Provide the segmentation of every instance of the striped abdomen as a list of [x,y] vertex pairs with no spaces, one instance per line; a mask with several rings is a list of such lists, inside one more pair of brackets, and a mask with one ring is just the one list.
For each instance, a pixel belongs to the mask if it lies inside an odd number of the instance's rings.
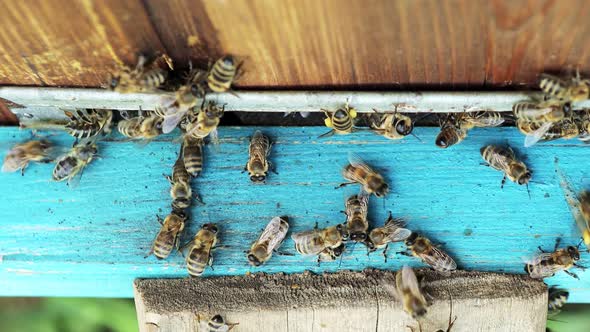
[[142,74],[139,79],[139,83],[142,88],[150,89],[157,88],[162,85],[165,81],[167,77],[168,73],[164,70],[160,68],[154,68]]
[[339,109],[331,115],[332,127],[336,133],[351,133],[353,126],[353,120],[348,111],[344,109]]
[[230,55],[227,55],[216,61],[207,77],[207,82],[210,89],[214,92],[224,92],[229,90],[234,79],[235,78],[237,69],[234,58]]
[[191,249],[190,253],[187,257],[187,267],[188,271],[191,276],[201,276],[209,263],[211,258],[210,253],[210,246],[202,244],[203,245],[194,245]]
[[79,170],[81,166],[81,161],[73,156],[67,156],[57,161],[53,171],[53,179],[56,181],[62,181],[66,179],[74,176]]
[[155,256],[159,259],[164,259],[168,257],[172,251],[174,247],[178,233],[172,233],[167,231],[166,229],[162,228],[162,229],[157,236],[154,243],[153,252]]
[[540,81],[539,85],[542,91],[546,94],[552,97],[559,99],[563,99],[567,97],[569,88],[564,81],[556,77],[549,75],[543,75]]
[[123,135],[127,137],[134,138],[138,138],[139,136],[139,126],[141,125],[142,119],[141,117],[135,117],[130,119],[122,120],[119,122],[117,127],[119,132]]
[[437,135],[435,143],[438,147],[443,148],[447,148],[451,146],[461,142],[467,135],[466,131],[462,129],[458,128],[453,125],[449,125],[442,128],[439,134]]
[[301,254],[306,255],[313,255],[318,254],[322,251],[327,247],[322,235],[318,232],[311,238],[306,241],[296,241],[295,246],[296,250]]
[[183,153],[184,166],[187,172],[193,177],[198,177],[202,171],[203,163],[203,139],[194,138],[187,136],[184,139],[182,155]]

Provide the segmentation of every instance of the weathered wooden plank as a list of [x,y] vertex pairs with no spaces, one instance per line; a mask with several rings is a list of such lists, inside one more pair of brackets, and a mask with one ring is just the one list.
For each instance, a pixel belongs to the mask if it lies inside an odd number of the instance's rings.
[[136,52],[169,51],[179,67],[186,67],[189,59],[202,65],[223,53],[233,53],[246,58],[246,72],[239,84],[243,87],[377,87],[386,89],[405,88],[417,85],[464,87],[471,88],[534,85],[540,72],[547,70],[561,71],[577,67],[586,72],[590,71],[590,22],[584,19],[590,4],[585,0],[539,1],[491,1],[479,0],[425,1],[352,0],[226,1],[91,1],[74,2],[65,6],[59,1],[27,2],[11,0],[5,3],[6,12],[0,26],[0,52],[4,55],[0,67],[0,83],[17,85],[78,86],[99,87],[116,62],[134,64]]
[[[413,326],[418,332],[418,324],[402,310],[400,302],[394,300],[389,287],[395,278],[395,273],[380,271],[366,271],[319,275],[307,274],[279,275],[259,275],[213,278],[203,280],[171,279],[147,279],[135,281],[135,299],[140,331],[200,331],[198,318],[207,319],[216,314],[222,314],[228,322],[240,322],[235,331],[260,331],[262,326],[268,331],[400,331],[407,330],[406,326]],[[453,314],[458,317],[452,331],[545,331],[547,294],[545,285],[540,281],[521,276],[461,271],[448,276],[428,271],[422,271],[424,291],[430,294],[434,300],[421,324],[423,331],[447,330],[451,297]]]
[[[216,251],[214,270],[207,270],[205,276],[241,275],[247,272],[332,272],[340,269],[361,270],[367,268],[397,270],[404,264],[423,266],[417,260],[394,254],[404,246],[391,246],[387,264],[379,253],[367,257],[364,246],[349,247],[341,262],[325,263],[318,267],[314,257],[276,256],[261,268],[250,268],[243,252],[259,234],[260,230],[274,215],[290,215],[292,222],[291,232],[312,228],[317,221],[322,226],[345,221],[341,212],[345,198],[359,188],[332,189],[342,181],[340,169],[346,162],[348,152],[356,152],[384,172],[393,189],[387,200],[373,199],[370,204],[371,225],[381,225],[388,211],[407,219],[409,228],[423,232],[444,246],[465,270],[523,273],[523,258],[530,257],[539,245],[551,249],[557,237],[563,237],[563,245],[578,244],[579,235],[564,199],[553,166],[554,157],[558,157],[563,171],[580,187],[589,187],[590,171],[585,165],[590,149],[578,141],[557,141],[524,150],[522,136],[513,128],[477,129],[460,145],[444,150],[433,146],[437,128],[416,128],[420,141],[412,137],[395,143],[364,131],[348,136],[317,139],[327,128],[261,128],[276,141],[271,156],[280,175],[271,174],[266,185],[253,185],[241,171],[246,161],[249,137],[256,128],[220,128],[221,144],[218,151],[207,145],[205,171],[193,184],[194,190],[200,193],[207,205],[194,207],[183,241],[188,241],[204,222],[216,222],[220,228],[221,243],[230,247]],[[161,173],[169,173],[177,154],[178,146],[172,135],[161,137],[142,148],[119,137],[100,143],[101,159],[91,164],[85,172],[79,187],[71,191],[64,183],[53,183],[50,179],[52,165],[32,165],[23,178],[18,174],[0,174],[1,191],[5,193],[0,211],[0,278],[3,282],[1,295],[132,296],[131,282],[136,278],[187,277],[182,256],[174,255],[165,262],[143,258],[159,228],[154,214],[166,215],[169,211],[168,183]],[[526,154],[534,175],[530,200],[525,188],[511,183],[500,189],[501,174],[480,165],[479,147],[493,142],[510,144]],[[559,284],[570,289],[572,302],[587,302],[590,297],[589,272],[575,271],[581,278],[580,282],[562,273],[547,280],[549,284]],[[0,140],[3,150],[30,137],[28,132],[10,128],[1,128]],[[67,147],[73,139],[63,135],[49,137]],[[292,239],[286,239],[283,250],[294,253]],[[588,256],[583,252],[582,265]]]
[[141,1],[78,1],[70,2],[66,5],[61,1],[10,1],[2,3],[6,11],[0,23],[0,52],[3,56],[0,66],[0,84],[19,85],[64,86],[100,86],[106,83],[109,72],[117,63],[135,64],[137,52],[163,52],[164,50],[149,20]]

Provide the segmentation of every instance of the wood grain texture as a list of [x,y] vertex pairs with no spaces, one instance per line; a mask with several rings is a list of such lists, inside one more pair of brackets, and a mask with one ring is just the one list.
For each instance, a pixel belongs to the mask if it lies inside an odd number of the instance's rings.
[[164,52],[162,46],[147,16],[141,1],[136,0],[128,1],[95,1],[89,0],[64,2],[55,0],[38,2],[10,1],[2,3],[6,11],[0,23],[0,52],[3,56],[0,66],[0,84],[11,85],[64,86],[99,86],[106,83],[109,72],[118,64],[123,63],[134,65],[136,61],[136,54],[143,52]]
[[[311,331],[318,330],[327,332],[346,331],[400,331],[407,330],[406,326],[414,326],[418,332],[417,322],[402,310],[401,303],[394,298],[391,288],[395,279],[395,272],[370,270],[363,272],[342,272],[333,274],[315,275],[310,273],[287,275],[257,275],[201,279],[150,279],[136,280],[134,284],[136,307],[138,314],[140,331],[200,331],[197,316],[205,319],[221,313],[228,322],[240,322],[232,331],[260,331],[263,325],[267,331]],[[417,276],[423,277],[424,291],[429,293],[434,300],[421,324],[423,331],[447,330],[450,298],[452,298],[453,314],[458,317],[452,331],[545,331],[547,294],[546,286],[540,281],[523,276],[461,271],[448,275],[422,270]]]
[[0,84],[96,87],[103,83],[113,65],[120,62],[134,65],[136,52],[168,52],[180,68],[187,67],[189,59],[202,65],[224,53],[232,53],[244,59],[245,76],[237,83],[241,87],[298,87],[347,88],[370,87],[396,89],[417,86],[464,88],[514,87],[535,85],[538,74],[546,70],[567,73],[577,68],[590,73],[590,23],[585,17],[590,8],[590,3],[583,0],[502,1],[470,0],[431,1],[423,0],[370,0],[203,1],[182,0],[166,1],[100,1],[86,0],[65,5],[60,1],[27,2],[10,0],[5,5],[6,11],[0,24],[0,52],[4,55],[0,67]]
[[[319,268],[314,257],[276,255],[262,268],[250,268],[244,253],[272,217],[279,215],[291,216],[291,233],[311,229],[317,221],[321,227],[344,222],[343,208],[345,198],[357,192],[357,186],[334,190],[343,180],[340,173],[349,152],[356,152],[385,175],[393,188],[386,200],[371,199],[369,211],[371,226],[381,226],[389,210],[407,221],[408,228],[422,232],[447,250],[462,269],[497,272],[523,273],[523,260],[535,254],[538,245],[550,250],[558,236],[564,245],[577,245],[580,236],[567,206],[554,169],[554,157],[559,157],[561,168],[580,189],[590,186],[590,170],[586,167],[590,149],[578,141],[558,141],[523,149],[523,136],[514,128],[474,129],[463,143],[444,151],[434,146],[437,128],[416,128],[420,141],[412,137],[395,143],[365,131],[347,136],[317,139],[327,128],[260,128],[276,142],[270,155],[280,175],[271,174],[266,185],[253,185],[241,171],[246,163],[249,137],[257,128],[220,127],[221,144],[218,151],[207,145],[204,172],[193,184],[193,192],[198,192],[207,205],[191,208],[192,218],[183,235],[183,243],[191,238],[203,223],[216,222],[220,229],[220,243],[229,247],[216,250],[214,270],[206,269],[205,276],[242,275],[247,272],[294,273],[310,270],[317,273],[370,268],[397,270],[404,265],[424,266],[415,259],[395,254],[405,247],[400,244],[390,246],[387,264],[379,252],[368,256],[363,245],[350,246],[340,262],[323,263]],[[163,216],[170,212],[169,184],[162,174],[170,172],[179,148],[175,135],[160,137],[143,148],[120,137],[100,143],[100,158],[86,169],[79,188],[71,190],[64,184],[50,181],[52,165],[31,165],[25,175],[0,173],[0,190],[5,193],[0,211],[0,265],[1,295],[131,297],[134,278],[175,278],[187,276],[183,258],[175,254],[165,261],[143,258],[159,228],[155,214]],[[481,165],[480,147],[490,143],[508,143],[527,156],[527,162],[534,171],[530,200],[524,187],[509,183],[500,190],[501,174]],[[574,270],[581,277],[580,282],[562,273],[545,281],[570,289],[572,302],[588,302],[590,298],[590,272]],[[31,138],[29,132],[0,127],[0,148],[5,151],[14,144]],[[60,134],[48,138],[64,146],[71,146],[73,139]],[[294,245],[289,236],[280,250],[295,253]],[[587,265],[588,254],[582,253],[581,265]]]

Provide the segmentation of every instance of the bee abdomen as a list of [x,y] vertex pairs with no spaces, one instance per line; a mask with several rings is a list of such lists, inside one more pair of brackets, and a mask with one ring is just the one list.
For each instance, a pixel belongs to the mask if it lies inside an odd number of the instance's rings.
[[202,171],[203,165],[203,153],[202,149],[203,141],[201,140],[186,140],[183,148],[183,152],[184,166],[187,172],[193,177],[198,177]]
[[172,251],[173,247],[173,243],[170,241],[165,240],[167,239],[156,239],[156,241],[154,247],[154,255],[159,259],[164,259],[168,257]]
[[211,90],[215,92],[222,92],[227,91],[230,87],[235,76],[236,70],[235,65],[227,65],[222,61],[218,61],[214,66],[211,71],[208,77],[208,85]]
[[163,84],[165,81],[167,77],[167,73],[165,70],[158,68],[151,70],[143,74],[140,80],[140,84],[145,87],[152,88],[156,88]]
[[559,98],[563,97],[564,91],[565,89],[557,79],[550,77],[543,77],[540,82],[540,87],[543,92],[551,96],[557,97]]
[[78,166],[79,160],[71,156],[68,156],[63,159],[59,160],[55,166],[52,174],[55,181],[61,181],[69,177]]

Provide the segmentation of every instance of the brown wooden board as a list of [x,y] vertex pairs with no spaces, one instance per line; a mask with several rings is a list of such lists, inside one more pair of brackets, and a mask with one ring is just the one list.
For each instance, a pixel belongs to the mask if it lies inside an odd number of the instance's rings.
[[590,21],[585,18],[590,9],[590,2],[582,0],[509,1],[459,0],[440,1],[412,0],[395,1],[377,0],[193,1],[186,0],[164,1],[73,1],[66,3],[56,0],[27,2],[11,0],[3,2],[4,13],[0,25],[0,84],[12,85],[83,86],[97,87],[104,83],[111,68],[119,61],[133,66],[138,52],[153,53],[167,51],[180,67],[187,67],[189,59],[202,65],[224,53],[233,53],[243,58],[245,72],[239,87],[256,87],[287,88],[294,87],[406,89],[424,85],[434,88],[490,88],[533,85],[541,71],[590,70]]

